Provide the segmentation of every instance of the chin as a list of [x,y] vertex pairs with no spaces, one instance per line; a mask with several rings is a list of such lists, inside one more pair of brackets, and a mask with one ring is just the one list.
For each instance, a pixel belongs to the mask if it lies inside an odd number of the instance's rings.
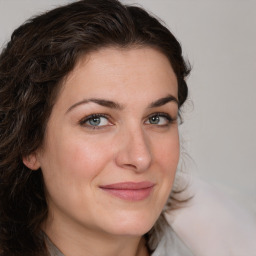
[[126,235],[137,236],[141,236],[145,234],[152,228],[155,223],[157,219],[157,218],[150,216],[142,215],[140,216],[129,216],[116,218],[114,219],[119,220],[111,224],[115,224],[110,226],[111,231],[112,229],[111,233],[117,235]]
[[128,226],[130,227],[125,226],[125,227],[123,226],[119,228],[115,228],[111,233],[114,235],[116,235],[123,236],[121,235],[128,236],[142,236],[148,232],[153,226],[154,225],[146,225],[144,226],[139,226],[141,227],[135,226]]

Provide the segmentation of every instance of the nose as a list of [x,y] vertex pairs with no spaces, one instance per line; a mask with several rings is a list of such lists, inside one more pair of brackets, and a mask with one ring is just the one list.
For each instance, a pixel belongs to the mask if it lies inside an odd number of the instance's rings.
[[119,135],[118,146],[118,150],[115,158],[116,164],[122,168],[129,169],[133,170],[137,172],[142,172],[147,170],[150,166],[152,161],[152,157],[150,148],[150,144],[147,140],[143,130],[139,129],[135,131],[127,131]]

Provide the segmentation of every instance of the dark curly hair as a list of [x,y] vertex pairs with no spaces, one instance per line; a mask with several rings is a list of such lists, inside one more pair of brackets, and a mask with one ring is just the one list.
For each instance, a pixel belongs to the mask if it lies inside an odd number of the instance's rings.
[[10,40],[0,55],[0,253],[5,256],[44,256],[48,255],[44,239],[40,230],[40,225],[47,217],[48,212],[41,170],[31,171],[23,163],[22,158],[31,154],[42,145],[47,122],[59,91],[62,80],[71,72],[79,58],[91,52],[104,47],[115,46],[123,48],[137,46],[149,46],[157,49],[167,56],[177,77],[179,108],[184,103],[187,97],[187,86],[185,79],[190,70],[183,58],[180,44],[168,29],[155,18],[139,7],[123,5],[116,0],[84,0],[62,6],[30,19],[14,31]]

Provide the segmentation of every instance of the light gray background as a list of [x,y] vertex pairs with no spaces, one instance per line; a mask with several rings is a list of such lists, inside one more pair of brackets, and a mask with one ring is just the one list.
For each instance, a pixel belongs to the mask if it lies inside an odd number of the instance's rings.
[[[255,81],[256,67],[256,0],[143,0],[139,1],[123,0],[126,4],[138,3],[162,19],[182,44],[185,56],[189,59],[193,69],[188,81],[190,100],[185,108],[184,121],[181,130],[184,141],[184,147],[193,160],[187,160],[187,169],[194,174],[224,189],[235,197],[242,199],[249,205],[256,208],[256,85]],[[32,15],[61,4],[72,2],[67,0],[0,0],[0,44],[1,46],[9,39],[11,31]]]

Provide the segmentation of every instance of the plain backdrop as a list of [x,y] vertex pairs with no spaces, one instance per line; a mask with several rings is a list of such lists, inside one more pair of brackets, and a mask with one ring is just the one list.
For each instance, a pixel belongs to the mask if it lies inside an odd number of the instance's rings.
[[[184,123],[180,128],[186,153],[190,155],[190,159],[186,158],[186,167],[189,172],[206,180],[225,190],[236,198],[244,201],[248,206],[256,208],[256,77],[256,0],[140,0],[135,1],[123,0],[122,2],[130,4],[139,4],[161,18],[182,44],[184,55],[190,62],[192,66],[192,72],[188,79],[189,93],[189,100],[184,109]],[[31,16],[65,3],[72,2],[67,0],[0,0],[0,48],[7,42],[13,30]]]

